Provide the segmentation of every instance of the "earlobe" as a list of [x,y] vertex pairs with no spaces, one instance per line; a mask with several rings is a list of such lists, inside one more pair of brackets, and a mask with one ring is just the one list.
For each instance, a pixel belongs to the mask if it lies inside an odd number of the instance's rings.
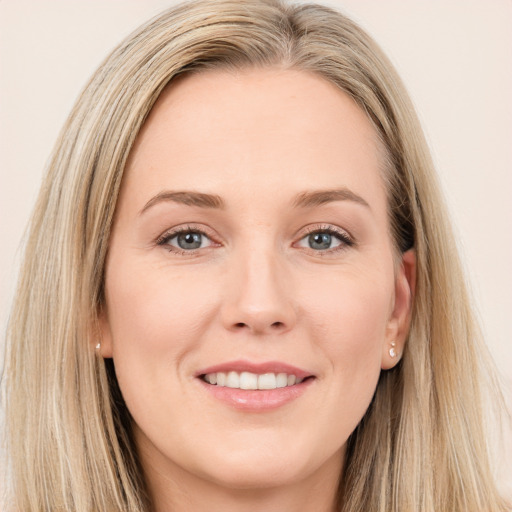
[[401,263],[395,278],[395,297],[393,309],[388,323],[386,337],[383,346],[381,369],[391,369],[398,363],[402,356],[411,321],[412,310],[416,281],[416,258],[415,251],[412,249],[402,254]]
[[98,319],[100,338],[97,342],[96,349],[99,354],[102,358],[113,358],[112,339],[111,331],[108,319],[108,315],[104,307],[98,312]]

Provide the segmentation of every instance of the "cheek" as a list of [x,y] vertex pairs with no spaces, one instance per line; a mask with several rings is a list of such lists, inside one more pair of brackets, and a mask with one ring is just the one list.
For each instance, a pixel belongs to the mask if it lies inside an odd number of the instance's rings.
[[[185,272],[160,265],[153,266],[136,261],[116,261],[112,259],[111,271],[107,273],[106,287],[109,322],[112,334],[113,356],[117,380],[127,406],[137,425],[154,440],[157,445],[161,442],[162,432],[168,431],[170,425],[176,425],[176,410],[182,415],[190,398],[182,391],[188,388],[189,373],[185,363],[199,350],[204,340],[205,323],[214,316],[215,292],[218,286],[205,286],[205,279],[201,272]],[[170,453],[179,453],[179,441],[170,448]],[[179,428],[174,435],[180,440]]]
[[194,276],[189,274],[185,277],[178,272],[171,272],[161,268],[150,268],[146,265],[139,269],[137,264],[131,265],[124,264],[107,275],[107,303],[110,323],[114,337],[114,351],[139,346],[147,351],[177,348],[176,340],[187,340],[186,334],[193,335],[198,329],[204,314],[211,301],[208,294],[212,288],[202,286]]
[[112,353],[119,383],[128,404],[136,408],[140,397],[145,401],[151,394],[154,400],[161,392],[162,385],[172,389],[171,382],[180,377],[181,364],[188,354],[200,346],[205,318],[211,317],[213,300],[210,294],[215,287],[205,287],[203,282],[189,273],[186,277],[177,272],[147,265],[142,266],[137,262],[118,262],[112,260],[111,271],[107,273],[107,303],[108,317],[112,338]]
[[325,282],[324,293],[309,294],[305,311],[309,318],[310,334],[319,355],[328,359],[327,366],[334,383],[332,401],[340,404],[345,411],[354,409],[355,417],[362,416],[372,397],[381,371],[382,348],[385,338],[391,308],[393,293],[393,279],[384,273],[377,273],[373,276],[350,272]]
[[349,361],[356,361],[367,356],[380,349],[386,332],[386,327],[390,316],[393,293],[393,282],[392,277],[378,271],[365,274],[364,270],[359,272],[353,271],[342,272],[338,275],[333,273],[325,282],[321,293],[311,293],[304,296],[304,300],[307,304],[304,309],[305,314],[310,316],[314,328],[312,335],[316,331],[318,335],[317,340],[325,349],[327,353],[332,354],[334,360],[338,361],[341,357]]

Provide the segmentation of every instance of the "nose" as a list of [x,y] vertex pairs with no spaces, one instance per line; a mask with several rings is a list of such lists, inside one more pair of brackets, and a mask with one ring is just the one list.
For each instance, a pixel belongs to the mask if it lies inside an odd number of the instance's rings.
[[237,261],[232,263],[226,277],[226,289],[221,314],[222,321],[225,328],[233,332],[245,332],[256,335],[279,334],[286,332],[293,328],[297,320],[297,308],[293,301],[293,288],[286,267],[272,251],[254,251],[249,254],[240,255]]

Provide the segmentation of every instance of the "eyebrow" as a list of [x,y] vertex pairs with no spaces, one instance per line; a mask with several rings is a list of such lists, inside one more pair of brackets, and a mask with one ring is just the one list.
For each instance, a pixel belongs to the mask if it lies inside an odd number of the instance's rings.
[[140,215],[153,206],[161,202],[166,202],[170,201],[189,206],[194,206],[202,208],[219,209],[225,208],[225,204],[221,197],[217,195],[207,194],[198,192],[186,191],[163,191],[152,198],[147,202],[139,213]]
[[368,208],[370,208],[369,203],[360,196],[346,188],[342,188],[338,189],[334,189],[305,192],[299,194],[295,199],[292,205],[297,208],[301,207],[304,208],[308,208],[322,205],[336,201],[350,201],[355,202]]
[[[150,199],[139,212],[139,216],[156,204],[169,201],[184,205],[210,209],[225,209],[225,203],[220,196],[213,194],[209,194],[191,191],[163,191]],[[309,208],[337,201],[351,201],[370,208],[369,204],[360,196],[345,187],[340,189],[334,189],[302,192],[296,196],[292,203],[293,208]]]

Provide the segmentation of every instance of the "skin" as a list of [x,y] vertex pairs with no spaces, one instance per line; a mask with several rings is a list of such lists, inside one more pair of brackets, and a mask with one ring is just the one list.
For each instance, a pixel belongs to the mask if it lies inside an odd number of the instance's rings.
[[[218,70],[182,77],[168,86],[155,105],[131,152],[117,207],[106,270],[106,305],[102,315],[102,357],[114,359],[119,385],[135,423],[135,438],[155,510],[292,511],[333,511],[346,441],[369,406],[381,371],[391,368],[399,359],[408,328],[414,271],[414,253],[397,256],[391,239],[381,165],[383,152],[371,122],[348,96],[319,76],[298,70],[252,69],[234,73]],[[253,361],[281,361],[305,369],[315,376],[303,395],[279,408],[262,412],[240,411],[212,397],[195,375],[201,368],[238,359]],[[224,208],[210,208],[154,198],[165,191],[192,191],[221,197]],[[296,196],[307,191],[348,190],[355,196],[315,205],[294,207]],[[179,249],[178,239],[168,232],[180,227],[206,233],[198,250]],[[333,235],[328,250],[312,244],[308,233],[329,228],[351,238],[351,245]],[[396,342],[397,358],[389,355],[392,340]]]

